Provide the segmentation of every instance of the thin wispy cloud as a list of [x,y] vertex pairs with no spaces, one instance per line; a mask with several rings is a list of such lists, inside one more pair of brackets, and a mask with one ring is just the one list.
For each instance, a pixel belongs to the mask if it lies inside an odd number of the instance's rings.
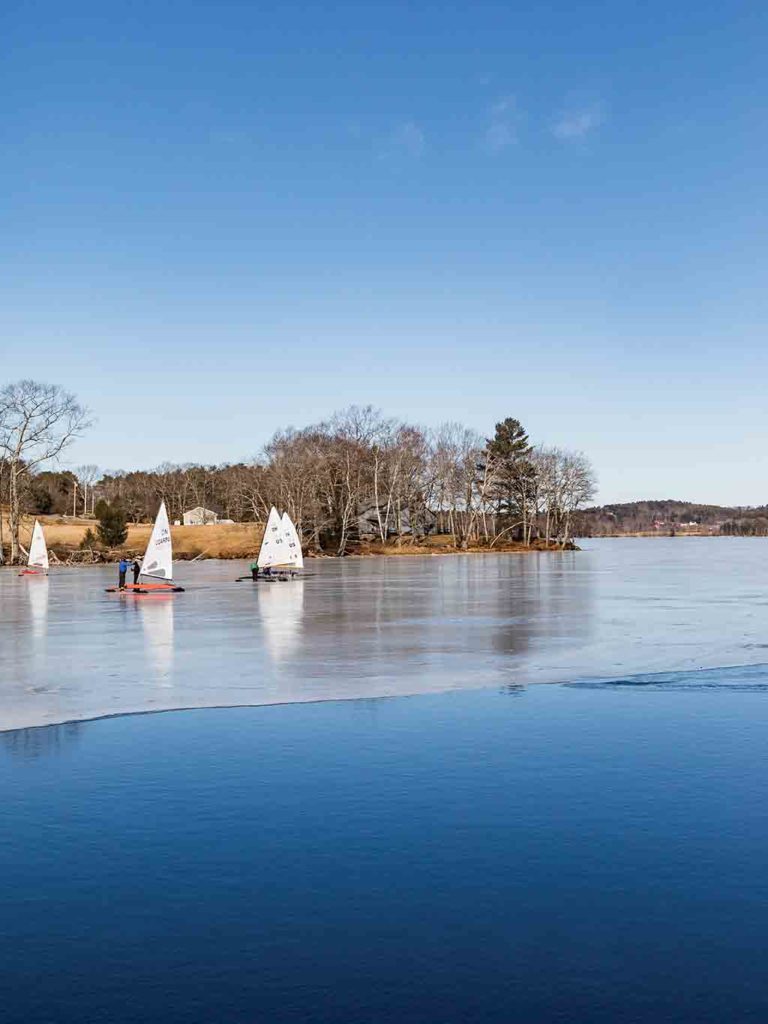
[[499,98],[491,106],[489,111],[490,122],[486,127],[484,134],[485,148],[491,152],[498,152],[518,142],[518,130],[522,117],[516,98],[510,94]]
[[210,142],[215,145],[219,145],[226,146],[249,142],[251,137],[245,130],[233,129],[228,130],[224,129],[212,130],[209,135]]
[[390,135],[389,141],[392,148],[414,157],[422,156],[426,145],[425,133],[414,121],[405,121],[395,126]]
[[517,143],[518,139],[516,131],[511,125],[501,122],[490,124],[485,133],[485,143],[487,148],[493,152],[497,152]]
[[496,117],[509,114],[517,111],[517,102],[515,97],[511,95],[507,95],[501,97],[491,105],[491,114]]
[[569,110],[562,113],[551,125],[551,133],[557,139],[564,142],[574,141],[583,139],[598,128],[604,122],[604,111],[601,105],[597,104],[592,106]]

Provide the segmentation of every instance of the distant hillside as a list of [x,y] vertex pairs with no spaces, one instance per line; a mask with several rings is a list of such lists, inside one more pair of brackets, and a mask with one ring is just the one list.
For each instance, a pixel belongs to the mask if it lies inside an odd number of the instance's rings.
[[575,528],[575,536],[590,537],[640,534],[645,535],[675,535],[680,534],[703,535],[739,535],[768,536],[768,505],[757,508],[707,505],[668,499],[612,504],[585,509],[579,515]]

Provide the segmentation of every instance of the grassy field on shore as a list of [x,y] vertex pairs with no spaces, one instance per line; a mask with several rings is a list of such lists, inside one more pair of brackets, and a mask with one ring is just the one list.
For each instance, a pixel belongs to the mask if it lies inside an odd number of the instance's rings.
[[[203,526],[172,526],[174,557],[179,560],[190,560],[198,557],[217,559],[239,559],[255,557],[260,547],[263,534],[263,525],[251,523],[238,523]],[[456,554],[452,535],[439,535],[425,538],[416,543],[406,539],[400,543],[365,542],[351,545],[349,552],[350,556],[404,556]],[[57,516],[40,516],[50,552],[64,562],[71,553],[78,550],[88,530],[95,531],[97,524],[94,520]],[[139,556],[143,553],[151,532],[151,524],[129,525],[126,543],[113,551],[114,556],[121,553]],[[496,552],[526,552],[545,549],[543,544],[528,548],[516,543],[496,545],[492,550]],[[34,517],[25,517],[20,540],[26,548],[31,539]],[[469,552],[488,552],[488,547],[469,547]],[[8,525],[4,515],[3,527],[6,545],[8,536]]]
[[[198,557],[235,559],[248,557],[258,552],[264,529],[256,524],[220,524],[208,526],[190,526],[172,527],[174,557],[184,560]],[[88,530],[96,531],[97,524],[94,520],[55,516],[40,516],[49,548],[61,558],[78,549]],[[127,541],[117,551],[129,554],[142,554],[148,542],[152,528],[151,524],[129,525]],[[22,545],[28,546],[34,521],[33,517],[25,517],[21,538]],[[6,543],[8,535],[7,520],[4,524]]]

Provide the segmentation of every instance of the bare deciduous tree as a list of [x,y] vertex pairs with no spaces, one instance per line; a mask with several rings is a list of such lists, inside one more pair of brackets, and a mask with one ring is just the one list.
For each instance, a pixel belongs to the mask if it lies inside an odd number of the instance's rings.
[[596,488],[595,474],[589,461],[581,452],[572,452],[557,448],[542,447],[535,450],[532,459],[536,471],[541,499],[541,509],[546,543],[556,539],[563,547],[569,542],[573,514],[593,499]]
[[78,403],[75,396],[57,386],[44,384],[30,380],[23,380],[4,387],[0,392],[0,451],[7,464],[7,486],[12,565],[18,563],[20,552],[19,538],[21,514],[20,501],[22,478],[32,473],[41,465],[57,458],[90,424],[89,411]]
[[[83,504],[83,515],[88,515],[89,511],[92,512],[95,503],[94,486],[102,475],[99,467],[93,464],[87,464],[78,467],[73,471],[82,496]],[[77,515],[76,504],[76,500],[74,514]]]

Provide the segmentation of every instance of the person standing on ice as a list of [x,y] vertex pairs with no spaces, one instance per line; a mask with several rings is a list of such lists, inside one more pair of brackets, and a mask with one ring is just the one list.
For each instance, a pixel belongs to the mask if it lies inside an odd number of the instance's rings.
[[119,567],[119,577],[118,590],[125,590],[126,575],[129,565],[128,561],[123,557],[120,558],[118,569]]

